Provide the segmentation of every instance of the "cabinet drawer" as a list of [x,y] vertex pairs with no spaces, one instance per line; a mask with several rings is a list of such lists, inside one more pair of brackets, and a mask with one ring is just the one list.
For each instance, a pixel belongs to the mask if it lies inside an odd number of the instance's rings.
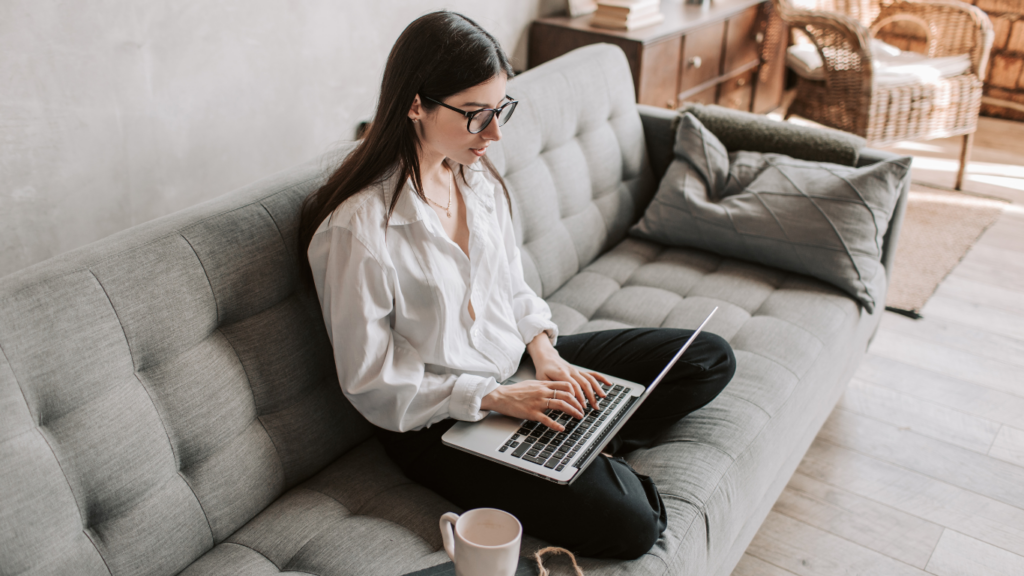
[[727,74],[749,63],[760,59],[760,46],[759,39],[763,40],[760,24],[760,6],[753,6],[728,20],[727,25],[723,73]]
[[749,111],[751,106],[753,90],[753,80],[755,75],[755,71],[751,70],[727,81],[722,83],[719,90],[718,105],[739,110]]
[[678,81],[679,61],[682,41],[682,37],[676,37],[643,46],[641,54],[639,80],[637,88],[638,103],[673,109],[677,106],[677,95],[676,88]]
[[683,50],[681,62],[679,92],[684,94],[688,91],[719,76],[721,72],[721,64],[722,44],[725,26],[725,22],[717,22],[686,33],[683,39]]

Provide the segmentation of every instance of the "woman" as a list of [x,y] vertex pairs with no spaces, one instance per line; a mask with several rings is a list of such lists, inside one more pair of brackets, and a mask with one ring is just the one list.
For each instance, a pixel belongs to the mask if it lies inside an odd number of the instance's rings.
[[[497,507],[517,515],[528,533],[585,555],[633,559],[649,550],[666,526],[666,513],[656,487],[619,457],[600,457],[570,486],[561,486],[444,446],[440,437],[458,420],[477,421],[493,410],[513,417],[539,421],[559,431],[563,428],[544,414],[550,407],[580,418],[585,406],[599,407],[601,372],[648,384],[693,332],[667,329],[616,330],[559,337],[548,306],[526,285],[511,222],[511,206],[504,182],[486,156],[487,146],[501,138],[500,126],[511,118],[517,102],[505,93],[512,68],[495,38],[460,14],[442,11],[426,15],[411,23],[396,42],[386,63],[376,117],[359,145],[303,206],[299,248],[308,260],[334,350],[339,380],[347,398],[374,425],[388,454],[408,476],[464,508]],[[665,380],[605,450],[614,455],[651,444],[665,427],[713,399],[732,377],[735,362],[729,345],[714,335],[702,334]],[[535,364],[537,380],[506,386],[497,384],[514,374],[525,350]],[[581,371],[570,364],[586,366],[595,372]]]

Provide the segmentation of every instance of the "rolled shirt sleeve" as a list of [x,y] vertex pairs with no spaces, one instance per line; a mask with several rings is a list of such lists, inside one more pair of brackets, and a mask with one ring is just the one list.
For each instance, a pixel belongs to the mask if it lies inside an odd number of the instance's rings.
[[472,374],[437,374],[427,371],[425,363],[413,346],[390,326],[394,295],[393,282],[378,258],[346,228],[328,227],[316,233],[330,235],[311,242],[308,253],[310,262],[326,262],[326,267],[313,266],[313,275],[328,333],[332,344],[339,381],[344,394],[357,410],[376,426],[398,432],[421,428],[451,417],[459,420],[478,421],[487,415],[479,409],[482,399],[499,385],[494,378]]
[[525,344],[530,344],[540,333],[545,333],[553,346],[557,343],[558,330],[557,325],[552,322],[549,317],[545,318],[542,314],[531,314],[523,317],[518,321],[517,326]]
[[487,412],[480,409],[482,398],[498,387],[499,385],[494,378],[477,376],[469,374],[462,374],[456,378],[449,401],[448,414],[454,419],[469,421],[478,421],[486,416]]

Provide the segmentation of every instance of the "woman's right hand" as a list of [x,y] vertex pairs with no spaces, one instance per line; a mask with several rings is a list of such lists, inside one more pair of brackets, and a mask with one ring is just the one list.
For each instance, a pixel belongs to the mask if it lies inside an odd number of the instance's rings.
[[576,396],[574,385],[568,382],[544,381],[530,380],[513,384],[500,386],[482,398],[481,410],[493,410],[507,416],[537,421],[558,432],[564,431],[564,427],[546,415],[545,411],[549,409],[562,411],[578,419],[583,418],[583,408]]

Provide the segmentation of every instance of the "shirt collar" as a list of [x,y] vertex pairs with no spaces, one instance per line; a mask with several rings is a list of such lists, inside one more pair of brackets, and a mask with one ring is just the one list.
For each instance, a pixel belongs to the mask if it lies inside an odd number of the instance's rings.
[[411,185],[411,178],[404,182],[400,182],[400,170],[396,169],[395,173],[389,178],[385,184],[384,197],[386,209],[390,207],[394,192],[401,189],[402,193],[398,199],[388,222],[389,225],[405,225],[422,220],[425,215],[421,209],[422,203],[417,196]]
[[[388,225],[404,225],[423,220],[427,215],[428,206],[418,196],[413,188],[411,178],[407,179],[404,183],[400,183],[400,170],[396,169],[393,175],[385,181],[384,198],[387,207],[389,207],[394,193],[401,186],[403,190],[396,204]],[[444,160],[457,176],[461,166],[466,178],[461,188],[464,193],[471,194],[486,207],[490,206],[493,202],[484,189],[485,182],[482,171],[487,169],[482,166],[463,166],[450,159]]]

